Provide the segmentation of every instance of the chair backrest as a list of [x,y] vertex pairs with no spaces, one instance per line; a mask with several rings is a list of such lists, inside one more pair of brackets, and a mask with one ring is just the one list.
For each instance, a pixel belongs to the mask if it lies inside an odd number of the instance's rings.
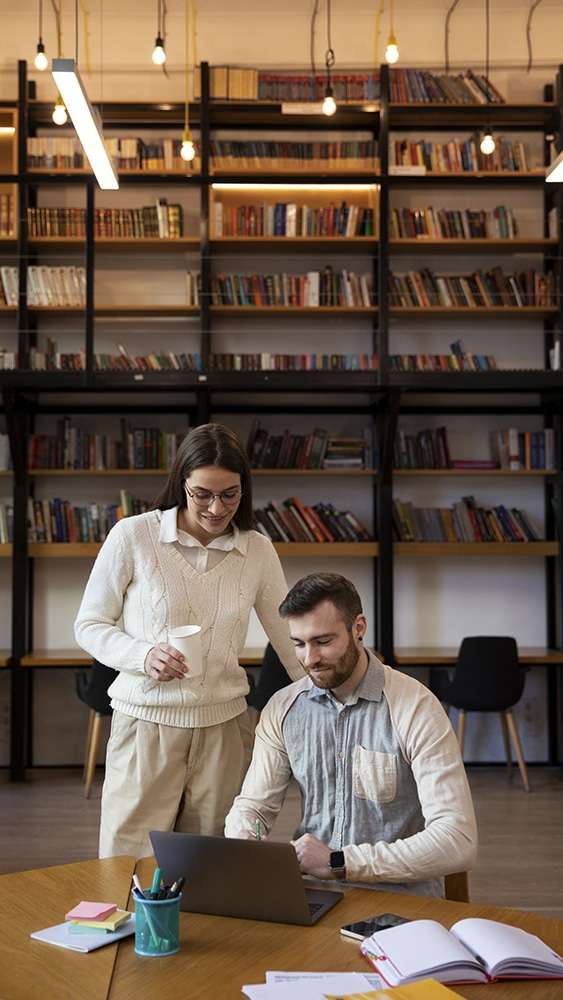
[[445,876],[445,899],[458,902],[470,902],[469,897],[468,874],[464,872],[453,873]]
[[101,715],[108,715],[112,712],[108,689],[119,672],[95,660],[87,675],[87,683],[77,683],[77,692],[80,700]]
[[475,636],[464,638],[460,647],[454,674],[447,696],[448,702],[454,707],[468,711],[504,711],[516,703],[522,695],[525,678],[525,670],[519,665],[517,644],[515,638],[504,636]]

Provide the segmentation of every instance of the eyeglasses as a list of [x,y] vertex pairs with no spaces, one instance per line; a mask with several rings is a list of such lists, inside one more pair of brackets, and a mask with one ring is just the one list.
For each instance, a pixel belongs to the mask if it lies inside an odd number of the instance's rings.
[[241,488],[234,488],[216,493],[204,490],[196,490],[192,491],[186,486],[185,488],[188,495],[193,501],[196,506],[205,509],[210,507],[215,499],[219,499],[221,503],[224,507],[232,507],[238,504],[243,494]]

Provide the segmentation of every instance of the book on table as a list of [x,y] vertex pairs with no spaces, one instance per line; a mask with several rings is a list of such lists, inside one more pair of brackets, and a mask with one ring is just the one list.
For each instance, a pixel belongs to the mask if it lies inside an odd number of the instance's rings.
[[449,983],[493,982],[500,979],[536,979],[563,978],[563,959],[538,937],[526,931],[500,922],[479,918],[468,918],[456,922],[449,931],[435,920],[417,920],[378,932],[363,941],[360,947],[363,954],[387,983],[392,986],[410,983],[429,977]]

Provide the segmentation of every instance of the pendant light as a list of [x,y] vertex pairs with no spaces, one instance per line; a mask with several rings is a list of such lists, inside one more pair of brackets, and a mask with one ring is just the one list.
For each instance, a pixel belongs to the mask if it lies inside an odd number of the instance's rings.
[[390,65],[394,65],[399,59],[399,51],[397,43],[397,39],[394,32],[394,0],[390,0],[390,32],[388,38],[385,54],[385,60]]
[[42,37],[43,4],[43,0],[38,0],[38,11],[39,21],[38,40],[34,62],[35,68],[41,72],[47,69],[48,65],[48,60],[45,52],[45,48]]
[[[490,101],[489,85],[490,65],[490,0],[485,0],[486,49],[485,79],[487,90],[487,106]],[[496,148],[496,144],[490,123],[480,141],[480,150],[483,155],[488,156],[492,155]]]
[[66,124],[68,120],[68,114],[63,99],[58,91],[52,114],[52,120],[55,125],[62,126]]
[[196,151],[189,125],[189,43],[190,21],[190,0],[185,0],[185,94],[184,127],[180,155],[183,160],[190,163],[195,157]]
[[334,98],[331,77],[331,70],[335,63],[335,56],[331,41],[331,0],[327,0],[327,49],[325,54],[326,82],[324,99],[322,103],[322,112],[327,116],[333,116],[337,109],[337,106]]
[[155,41],[155,45],[152,54],[152,61],[154,65],[161,66],[165,64],[167,58],[164,46],[163,27],[163,4],[164,0],[157,0],[157,33]]

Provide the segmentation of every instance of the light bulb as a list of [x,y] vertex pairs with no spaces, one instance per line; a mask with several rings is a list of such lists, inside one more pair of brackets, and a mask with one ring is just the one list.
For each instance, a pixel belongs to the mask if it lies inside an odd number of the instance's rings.
[[480,143],[480,149],[483,154],[487,156],[491,155],[494,153],[496,146],[495,140],[491,132],[487,131],[483,137]]
[[67,111],[60,95],[58,95],[52,113],[52,121],[57,125],[61,126],[66,124],[68,119]]
[[155,41],[155,47],[152,53],[152,63],[159,66],[166,62],[166,55],[163,38],[158,34]]
[[388,64],[393,65],[399,60],[399,51],[396,37],[392,31],[389,36],[385,53],[385,59]]
[[183,160],[189,162],[193,160],[196,155],[196,151],[195,146],[191,138],[185,136],[183,139],[180,152],[180,155]]
[[331,116],[337,111],[337,106],[333,96],[332,88],[329,86],[327,86],[324,99],[322,103],[322,112],[327,116]]
[[47,69],[48,65],[48,60],[45,54],[45,50],[43,42],[40,40],[37,45],[37,50],[36,55],[34,61],[35,68],[39,71],[43,71]]

